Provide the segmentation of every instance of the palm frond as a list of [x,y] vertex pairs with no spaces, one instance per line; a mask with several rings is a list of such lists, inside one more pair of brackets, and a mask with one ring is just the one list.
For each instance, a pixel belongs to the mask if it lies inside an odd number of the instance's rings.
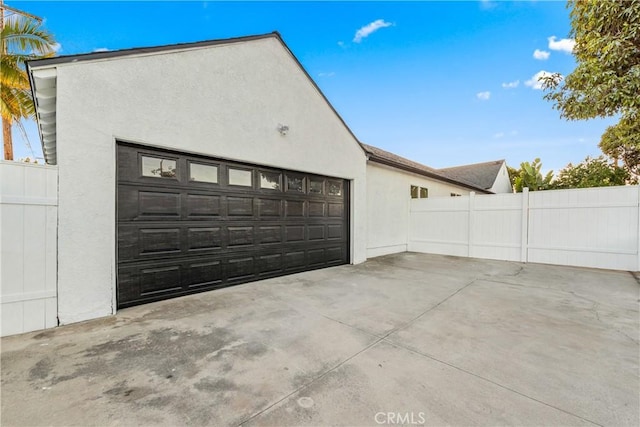
[[35,117],[35,109],[30,90],[26,89],[12,88],[8,86],[2,86],[0,89],[0,113],[2,117],[12,122],[26,118]]
[[52,34],[40,27],[40,25],[37,21],[17,15],[13,15],[5,20],[4,27],[0,33],[0,37],[2,41],[4,52],[13,53],[25,53],[29,54],[33,52],[41,56],[47,56],[55,54],[55,42]]
[[17,62],[12,60],[10,55],[5,55],[0,60],[0,85],[23,88],[29,88],[29,83],[27,73],[21,68]]
[[0,112],[3,118],[11,122],[18,121],[24,118],[31,118],[35,116],[35,109],[30,89],[30,85],[26,70],[26,61],[40,58],[54,56],[56,44],[52,34],[40,26],[39,22],[23,16],[14,15],[5,19],[4,26],[0,31]]

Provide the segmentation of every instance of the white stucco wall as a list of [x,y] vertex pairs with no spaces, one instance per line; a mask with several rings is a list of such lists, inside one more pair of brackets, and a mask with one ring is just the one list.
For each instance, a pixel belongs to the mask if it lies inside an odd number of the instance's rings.
[[[57,155],[59,170],[59,244],[58,285],[59,317],[62,324],[108,315],[115,312],[116,250],[115,192],[116,188],[116,139],[254,163],[350,179],[352,200],[351,219],[351,261],[357,263],[366,260],[366,162],[364,153],[288,52],[275,37],[225,45],[57,65]],[[285,137],[277,131],[278,123],[289,125],[290,131]]]
[[496,177],[496,179],[493,185],[489,190],[496,194],[503,193],[513,193],[513,191],[509,177],[506,163],[503,163]]
[[367,165],[367,258],[406,251],[408,239],[410,196],[410,186],[413,185],[428,188],[430,197],[449,197],[453,193],[468,195],[470,190],[408,172],[369,161]]

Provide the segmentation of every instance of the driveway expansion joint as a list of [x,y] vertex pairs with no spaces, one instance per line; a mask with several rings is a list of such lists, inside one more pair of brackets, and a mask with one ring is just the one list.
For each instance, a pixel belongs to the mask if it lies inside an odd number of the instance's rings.
[[395,347],[403,349],[420,356],[445,365],[486,382],[490,383],[503,389],[516,394],[525,398],[572,416],[597,426],[603,427],[603,425],[591,420],[541,400],[509,387],[490,379],[458,366],[417,350],[394,341],[384,339],[385,342]]
[[[381,337],[377,337],[375,341],[345,359],[333,367],[320,374],[308,382],[300,386],[285,396],[270,404],[241,422],[237,425],[242,426],[264,413],[273,407],[304,389],[321,379],[330,373],[336,370],[351,360],[383,341],[388,342],[386,338],[396,332],[409,326],[419,319],[424,315],[433,310],[465,289],[475,282],[475,279],[465,285],[446,297],[442,300],[407,322],[388,332]],[[328,318],[346,326],[352,327],[351,325],[347,325],[342,322]],[[368,335],[376,337],[374,334],[368,333]]]

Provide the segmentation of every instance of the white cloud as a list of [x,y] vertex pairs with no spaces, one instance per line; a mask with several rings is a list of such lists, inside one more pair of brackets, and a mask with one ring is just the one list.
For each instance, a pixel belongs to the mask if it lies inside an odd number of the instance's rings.
[[552,36],[548,38],[548,45],[549,49],[553,50],[562,51],[568,53],[572,53],[576,43],[574,39],[568,39],[568,38],[557,40],[557,36]]
[[502,138],[505,136],[504,132],[499,132],[493,135],[493,137],[497,139]]
[[536,49],[533,54],[533,58],[537,59],[538,60],[547,60],[549,57],[550,56],[550,52],[537,49]]
[[518,80],[511,82],[504,82],[502,83],[502,87],[506,89],[510,89],[517,88],[519,85],[520,81]]
[[479,100],[483,100],[484,101],[489,100],[491,95],[490,91],[483,91],[485,92],[480,92],[476,94],[476,96]]
[[[525,80],[525,85],[532,88],[533,89],[537,90],[541,90],[542,88],[542,83],[541,78],[552,76],[554,73],[549,72],[542,70],[537,73],[530,79],[526,81]],[[562,79],[562,75],[560,78]]]
[[53,47],[54,52],[58,53],[58,52],[62,51],[62,47],[61,44],[56,42],[57,43],[54,43],[52,47]]
[[363,39],[367,37],[374,32],[382,28],[388,27],[392,25],[391,23],[387,22],[382,19],[377,20],[372,22],[368,24],[357,30],[354,37],[353,42],[360,43]]
[[343,47],[345,46],[345,43],[343,41],[339,41],[337,42],[338,46]]
[[487,9],[492,9],[498,5],[494,2],[490,0],[481,0],[480,4],[482,9],[489,10]]
[[320,77],[332,77],[336,75],[336,73],[332,71],[333,72],[321,72],[317,75]]
[[94,54],[96,52],[106,52],[110,50],[111,49],[109,49],[105,47],[99,47],[101,48],[97,48],[93,50]]

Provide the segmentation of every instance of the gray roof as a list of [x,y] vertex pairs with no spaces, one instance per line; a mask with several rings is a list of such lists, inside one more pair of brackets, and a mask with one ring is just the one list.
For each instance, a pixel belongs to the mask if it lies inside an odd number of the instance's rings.
[[438,169],[438,172],[456,180],[461,180],[472,183],[477,186],[482,188],[488,190],[493,186],[500,170],[505,161],[506,160],[497,160],[486,162]]
[[463,179],[455,178],[445,174],[438,170],[402,157],[395,154],[367,144],[360,143],[367,154],[369,160],[421,175],[441,181],[447,182],[455,185],[484,193],[491,193],[488,189],[479,186],[473,182]]

